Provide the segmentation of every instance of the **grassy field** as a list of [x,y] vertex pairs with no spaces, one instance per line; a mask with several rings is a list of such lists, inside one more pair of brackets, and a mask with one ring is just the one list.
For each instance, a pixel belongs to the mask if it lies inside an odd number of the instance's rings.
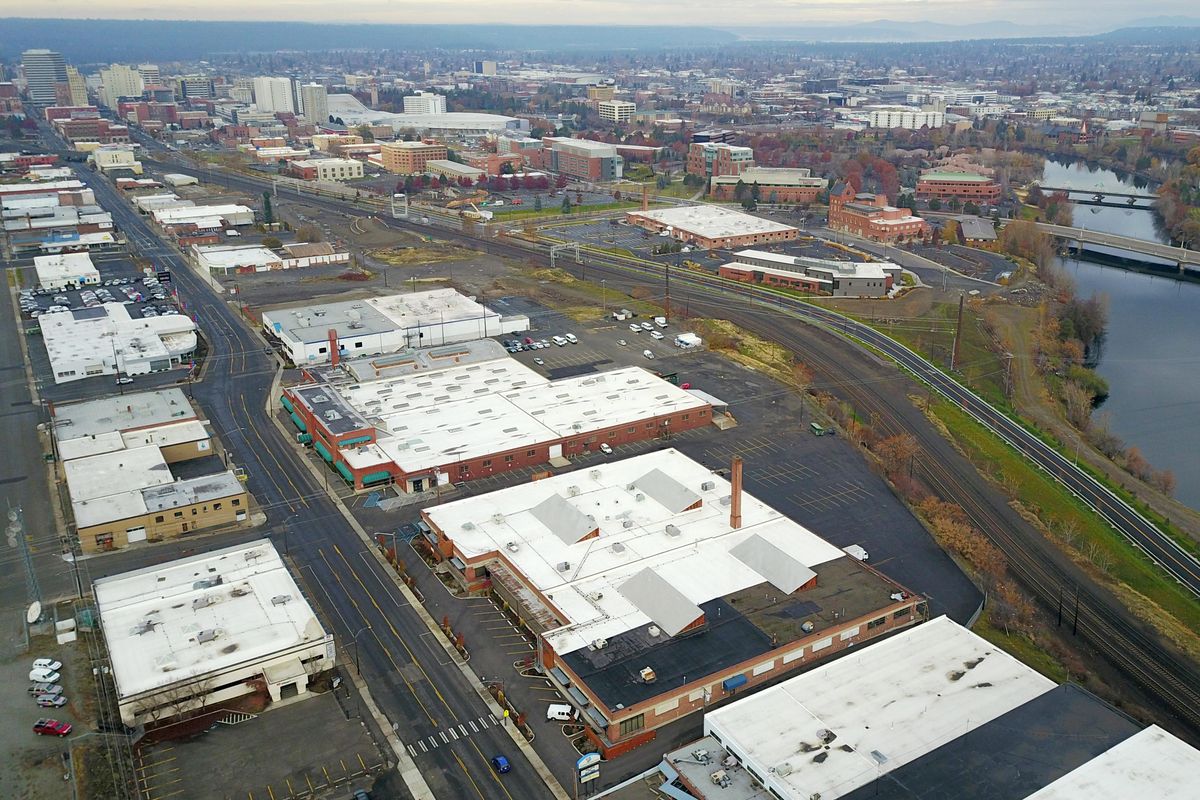
[[1113,529],[1057,482],[1036,468],[957,407],[947,401],[935,399],[930,409],[979,470],[1004,488],[1024,510],[1028,518],[1041,526],[1080,563],[1099,577],[1108,581],[1131,609],[1194,657],[1200,656],[1200,607],[1188,593],[1164,575],[1159,568],[1131,547],[1122,535]]

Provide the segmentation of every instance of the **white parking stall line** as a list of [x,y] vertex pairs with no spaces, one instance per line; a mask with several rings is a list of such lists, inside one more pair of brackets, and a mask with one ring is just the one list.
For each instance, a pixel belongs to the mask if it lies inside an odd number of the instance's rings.
[[438,744],[434,736],[430,735],[432,736],[428,737],[429,740],[432,748],[437,748]]
[[415,758],[417,755],[417,751],[410,743],[407,747],[411,757]]
[[444,743],[448,744],[450,740],[448,736],[447,732],[443,731],[440,734],[440,735]]
[[479,729],[476,725],[475,721],[469,721],[469,725],[471,726],[472,732],[478,733]]
[[[457,740],[459,737],[455,729],[450,727],[449,732],[450,736],[453,740]],[[443,733],[443,737],[446,735]]]
[[471,735],[467,732],[467,731],[464,725],[460,724],[458,727],[464,737]]
[[425,744],[424,740],[420,740],[419,739],[418,744],[420,747],[422,752],[428,752],[428,749]]

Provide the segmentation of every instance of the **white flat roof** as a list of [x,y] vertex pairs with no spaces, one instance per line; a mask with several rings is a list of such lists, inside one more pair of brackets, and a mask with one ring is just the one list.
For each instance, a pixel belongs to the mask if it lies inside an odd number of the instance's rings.
[[163,315],[158,317],[131,319],[125,306],[119,303],[106,303],[99,307],[51,314],[43,314],[39,319],[42,336],[50,361],[56,372],[65,364],[80,369],[93,364],[112,364],[115,357],[121,364],[158,358],[164,359],[194,350],[196,345],[196,323],[184,314]]
[[211,438],[203,423],[197,419],[175,423],[142,428],[124,432],[117,431],[59,441],[58,446],[60,458],[64,461],[125,449],[129,449],[151,445],[161,448],[184,443],[204,441]]
[[629,212],[631,216],[642,217],[703,238],[711,238],[796,231],[796,228],[718,206],[698,205],[655,210]]
[[152,212],[155,220],[162,224],[168,224],[192,221],[198,219],[234,217],[243,216],[247,214],[253,215],[253,210],[243,205],[231,204],[184,207],[158,209]]
[[[717,730],[725,746],[737,751],[743,762],[768,775],[772,785],[785,800],[806,800],[817,795],[833,800],[965,734],[1054,688],[1054,683],[994,645],[947,618],[942,616],[862,648],[857,648],[831,662],[705,715],[705,734]],[[818,731],[828,731],[837,737],[831,747],[824,749]],[[822,749],[826,757],[818,763],[810,753]]]
[[258,245],[249,245],[236,247],[222,246],[202,246],[197,248],[198,254],[209,267],[228,268],[234,268],[242,266],[265,266],[277,264],[282,265],[283,261],[281,257],[269,249]]
[[151,391],[133,392],[85,401],[56,404],[54,408],[55,429],[60,441],[114,431],[121,431],[195,418],[196,413],[181,388],[164,388]]
[[[95,597],[109,651],[120,700],[255,659],[268,662],[274,654],[302,643],[319,641],[327,635],[270,542],[265,539],[97,580],[94,584]],[[212,640],[201,632],[214,632]]]
[[35,268],[40,283],[47,284],[55,281],[74,278],[85,275],[98,276],[98,271],[92,262],[89,253],[67,253],[34,257]]
[[1155,725],[1132,736],[1029,796],[1026,800],[1126,800],[1143,797],[1159,800],[1194,800],[1200,793],[1200,751]]
[[[743,526],[735,530],[729,524],[730,483],[675,449],[666,449],[424,509],[427,516],[469,561],[496,552],[552,603],[568,624],[544,635],[559,655],[653,622],[665,626],[666,620],[652,620],[636,603],[645,599],[635,591],[628,597],[621,593],[621,584],[648,569],[656,583],[672,587],[680,602],[701,603],[771,580],[732,551],[747,541],[762,549],[778,548],[797,567],[810,567],[845,557],[845,553],[750,495],[743,493]],[[584,527],[599,529],[596,537],[578,540]]]

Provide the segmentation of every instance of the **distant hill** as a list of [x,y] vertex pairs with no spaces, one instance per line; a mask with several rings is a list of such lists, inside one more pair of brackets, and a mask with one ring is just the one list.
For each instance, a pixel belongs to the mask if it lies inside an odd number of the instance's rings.
[[956,25],[924,21],[910,22],[887,20],[878,20],[850,25],[822,25],[728,28],[742,39],[782,41],[849,42],[927,42],[1037,37],[1048,35],[1071,35],[1082,31],[1065,31],[1060,28],[1050,31],[1040,26],[1023,25],[1006,21],[999,21]]
[[498,51],[509,49],[538,50],[620,50],[722,45],[737,40],[733,34],[715,29],[661,26],[415,25],[361,24],[348,25],[289,22],[225,22],[145,20],[89,20],[0,18],[0,59],[17,60],[24,49],[46,47],[60,51],[68,61],[82,64],[108,62],[198,60],[217,53],[326,50],[437,49]]
[[1191,45],[1200,44],[1200,20],[1192,25],[1168,25],[1149,27],[1126,27],[1098,35],[1093,39],[1119,44],[1180,45]]

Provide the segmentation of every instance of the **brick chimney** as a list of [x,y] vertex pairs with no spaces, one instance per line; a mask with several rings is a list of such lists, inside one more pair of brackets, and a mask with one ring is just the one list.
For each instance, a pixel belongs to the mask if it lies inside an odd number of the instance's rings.
[[731,482],[730,524],[732,529],[739,529],[742,524],[742,515],[741,510],[742,504],[743,462],[740,456],[735,456],[732,461]]
[[331,365],[336,367],[339,363],[339,358],[338,337],[336,329],[328,329],[328,335]]

